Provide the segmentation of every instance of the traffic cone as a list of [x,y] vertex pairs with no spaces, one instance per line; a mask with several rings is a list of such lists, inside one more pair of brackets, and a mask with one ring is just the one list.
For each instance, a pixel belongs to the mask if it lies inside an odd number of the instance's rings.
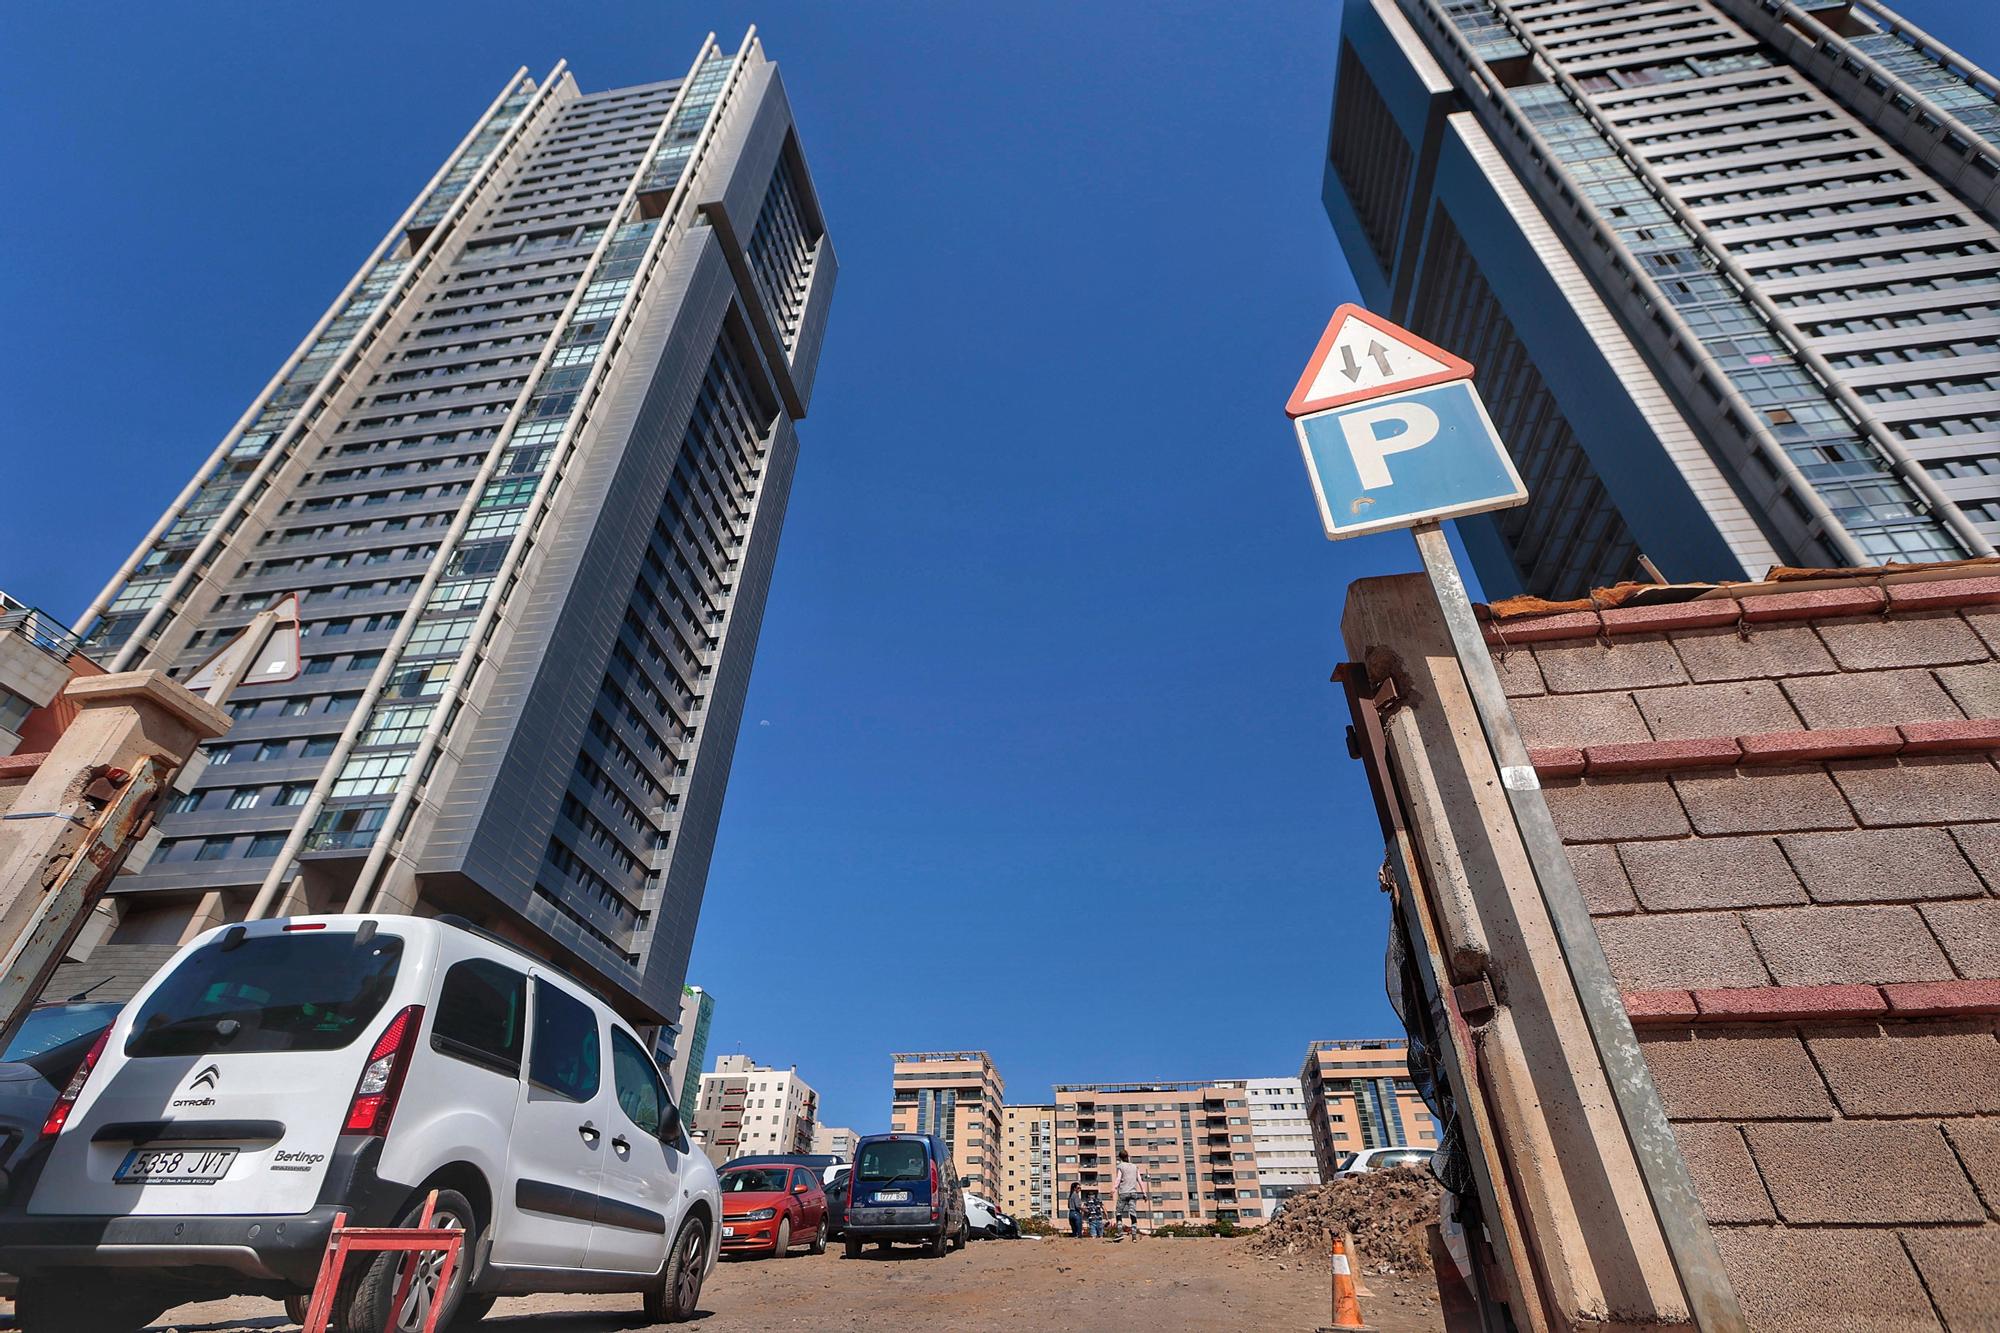
[[1332,1320],[1328,1330],[1366,1330],[1370,1328],[1363,1320],[1356,1292],[1347,1248],[1340,1236],[1330,1235],[1332,1278]]

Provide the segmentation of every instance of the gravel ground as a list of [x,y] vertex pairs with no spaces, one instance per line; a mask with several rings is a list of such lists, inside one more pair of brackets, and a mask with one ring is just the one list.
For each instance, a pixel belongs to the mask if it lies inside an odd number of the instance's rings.
[[[779,1261],[724,1261],[704,1290],[699,1333],[773,1329],[844,1329],[898,1326],[1050,1333],[1081,1329],[1144,1329],[1148,1333],[1234,1329],[1311,1330],[1328,1319],[1327,1274],[1296,1262],[1255,1256],[1243,1240],[1153,1239],[1122,1243],[1063,1240],[979,1243],[938,1260],[904,1248],[847,1262],[834,1252]],[[505,1299],[479,1327],[514,1333],[604,1333],[645,1328],[636,1296],[551,1296]],[[1383,1333],[1437,1333],[1443,1326],[1428,1280],[1369,1277],[1362,1307],[1369,1324]],[[188,1333],[274,1333],[295,1328],[272,1301],[242,1299],[180,1308],[158,1327]]]

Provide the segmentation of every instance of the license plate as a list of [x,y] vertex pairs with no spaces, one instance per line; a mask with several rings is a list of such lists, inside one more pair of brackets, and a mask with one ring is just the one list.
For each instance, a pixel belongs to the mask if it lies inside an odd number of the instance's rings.
[[213,1184],[224,1177],[239,1151],[236,1147],[199,1149],[136,1149],[129,1152],[115,1173],[114,1179],[120,1183]]
[[876,1203],[900,1203],[907,1202],[910,1197],[909,1191],[899,1191],[878,1192],[875,1196]]
[[722,1229],[724,1237],[729,1238],[734,1237],[735,1233],[735,1228],[725,1225]]

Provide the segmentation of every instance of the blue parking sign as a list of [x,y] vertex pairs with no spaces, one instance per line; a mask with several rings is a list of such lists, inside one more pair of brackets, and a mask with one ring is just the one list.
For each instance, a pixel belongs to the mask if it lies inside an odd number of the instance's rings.
[[1328,538],[1337,539],[1479,513],[1526,503],[1526,490],[1471,381],[1462,379],[1375,398],[1297,417],[1296,428]]

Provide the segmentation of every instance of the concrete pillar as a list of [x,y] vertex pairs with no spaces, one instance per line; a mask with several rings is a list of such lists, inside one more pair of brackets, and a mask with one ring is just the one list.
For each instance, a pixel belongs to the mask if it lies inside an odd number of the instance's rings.
[[34,915],[49,884],[81,845],[98,807],[84,796],[93,774],[105,768],[132,769],[149,756],[177,766],[203,741],[225,734],[231,723],[227,715],[158,671],[148,670],[77,678],[63,694],[79,711],[13,800],[9,818],[0,824],[0,950],[11,944]]

